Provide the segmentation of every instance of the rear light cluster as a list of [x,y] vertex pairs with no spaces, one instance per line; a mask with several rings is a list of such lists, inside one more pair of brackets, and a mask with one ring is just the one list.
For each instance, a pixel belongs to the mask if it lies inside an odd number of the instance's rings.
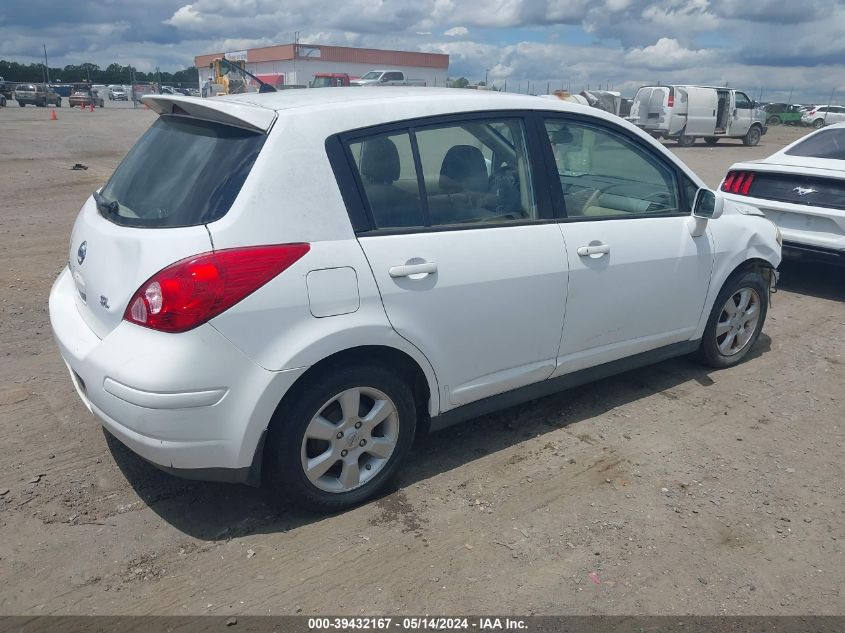
[[291,266],[311,249],[308,243],[237,248],[199,254],[179,261],[161,270],[143,284],[131,298],[124,314],[124,320],[155,330],[172,333],[183,332],[199,326],[233,306]]
[[723,182],[721,189],[726,192],[735,194],[748,195],[749,191],[754,179],[754,172],[744,171],[729,171]]
[[671,92],[668,97],[668,99],[667,103],[668,107],[673,107],[674,105],[674,96]]

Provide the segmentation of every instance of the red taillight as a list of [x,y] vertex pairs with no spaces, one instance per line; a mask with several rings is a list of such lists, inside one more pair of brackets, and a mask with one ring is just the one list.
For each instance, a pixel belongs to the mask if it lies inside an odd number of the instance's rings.
[[736,171],[729,171],[722,185],[721,189],[726,192],[744,195],[748,195],[754,179],[754,172]]
[[225,311],[268,282],[296,262],[311,249],[308,243],[291,244],[238,248],[200,254],[179,261],[158,272],[141,286],[131,298],[124,314],[124,320],[149,328],[170,333],[183,332],[198,326]]
[[668,97],[668,101],[667,103],[668,107],[673,107],[674,105],[674,95],[670,93]]

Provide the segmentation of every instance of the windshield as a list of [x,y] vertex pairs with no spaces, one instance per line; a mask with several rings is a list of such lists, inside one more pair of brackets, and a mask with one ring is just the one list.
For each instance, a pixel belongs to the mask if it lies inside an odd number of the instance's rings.
[[373,71],[371,71],[362,76],[362,79],[367,80],[377,79],[381,76],[382,72]]
[[20,85],[18,86],[17,86],[16,90],[21,91],[35,91],[35,89],[34,85]]
[[97,201],[103,215],[116,223],[131,226],[162,228],[193,226],[215,221],[225,215],[238,194],[265,140],[265,135],[217,123],[172,116],[161,116],[129,152],[102,191],[102,199]]
[[788,155],[793,156],[822,158],[840,160],[845,160],[845,128],[835,128],[820,132],[804,140],[784,153]]

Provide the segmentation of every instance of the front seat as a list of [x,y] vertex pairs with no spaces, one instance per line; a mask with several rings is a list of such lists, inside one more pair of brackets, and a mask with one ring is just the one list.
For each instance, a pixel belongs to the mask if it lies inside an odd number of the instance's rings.
[[424,225],[421,209],[417,196],[392,184],[400,177],[401,167],[399,154],[394,142],[383,136],[365,140],[362,145],[360,164],[360,171],[372,214],[377,228],[386,228]]
[[442,162],[439,181],[441,190],[445,193],[463,193],[467,192],[486,193],[489,187],[489,180],[486,162],[480,149],[469,145],[455,145],[448,150]]

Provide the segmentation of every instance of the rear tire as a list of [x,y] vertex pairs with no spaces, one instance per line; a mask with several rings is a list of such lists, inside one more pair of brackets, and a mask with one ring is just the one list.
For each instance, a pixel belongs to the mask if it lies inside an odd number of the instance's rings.
[[[359,505],[379,493],[390,481],[411,447],[416,428],[416,408],[411,389],[396,372],[386,367],[371,365],[353,365],[348,367],[339,367],[311,376],[291,394],[290,401],[278,410],[270,426],[265,451],[266,479],[273,489],[298,506],[316,512],[337,512]],[[368,421],[380,420],[368,425]]]
[[772,116],[767,121],[768,125],[771,125],[776,126],[781,124],[781,119],[777,116]]
[[726,281],[715,302],[706,326],[697,355],[700,361],[713,368],[727,368],[738,364],[745,359],[758,339],[761,332],[767,315],[769,295],[766,279],[759,271],[746,270],[736,272]]
[[62,102],[61,98],[58,98],[56,102],[56,107],[62,107]]
[[716,145],[718,143],[719,139],[718,137],[705,137],[704,140],[707,145],[712,146]]
[[819,118],[813,121],[812,126],[813,128],[818,129],[824,127],[825,123],[824,119]]
[[755,146],[759,143],[761,136],[761,131],[759,127],[755,125],[751,127],[743,138],[742,141],[745,146],[749,146],[751,147]]
[[25,107],[26,104],[24,102],[20,102],[20,100],[18,103],[20,107]]
[[678,138],[677,142],[680,147],[692,147],[695,143],[696,137],[692,136],[689,136],[685,134],[681,134]]

